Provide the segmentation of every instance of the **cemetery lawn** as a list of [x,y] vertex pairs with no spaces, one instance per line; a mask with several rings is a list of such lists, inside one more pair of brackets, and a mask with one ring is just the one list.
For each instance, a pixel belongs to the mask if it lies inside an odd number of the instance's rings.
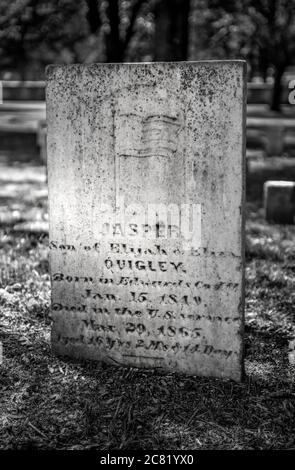
[[246,320],[245,331],[246,379],[241,385],[234,382],[115,367],[101,364],[60,359],[52,355],[50,347],[50,284],[48,270],[48,238],[46,234],[47,204],[44,168],[23,169],[11,167],[7,169],[1,167],[0,173],[0,339],[3,345],[3,363],[0,367],[0,449],[96,449],[100,450],[131,449],[155,450],[166,449],[178,450],[207,449],[295,449],[295,367],[288,364],[288,341],[295,336],[294,320],[295,280],[295,226],[272,226],[264,222],[259,200],[247,203],[246,287]]

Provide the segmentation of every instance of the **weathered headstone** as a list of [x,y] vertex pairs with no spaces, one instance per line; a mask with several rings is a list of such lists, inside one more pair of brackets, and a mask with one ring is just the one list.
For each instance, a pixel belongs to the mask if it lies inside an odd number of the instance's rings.
[[50,66],[47,70],[48,166],[50,212],[50,258],[52,283],[53,349],[57,354],[107,361],[112,364],[159,368],[173,371],[241,380],[243,369],[243,216],[245,129],[245,63],[241,61],[137,64],[104,64],[61,66]]
[[264,182],[264,207],[266,220],[271,223],[286,224],[293,224],[295,216],[295,182],[289,181],[273,181],[272,180]]

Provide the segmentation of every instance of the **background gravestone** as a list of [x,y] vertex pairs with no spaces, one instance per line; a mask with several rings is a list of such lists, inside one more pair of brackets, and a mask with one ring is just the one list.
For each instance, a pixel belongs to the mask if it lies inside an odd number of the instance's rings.
[[264,194],[264,207],[266,220],[271,223],[290,224],[294,224],[295,208],[295,182],[289,181],[270,181],[265,181],[263,190]]
[[47,70],[48,166],[50,216],[50,256],[52,287],[52,347],[57,354],[107,361],[113,364],[160,368],[192,374],[230,378],[241,381],[243,370],[244,247],[243,232],[245,126],[245,63],[241,61],[137,64],[105,64],[62,66],[49,66]]

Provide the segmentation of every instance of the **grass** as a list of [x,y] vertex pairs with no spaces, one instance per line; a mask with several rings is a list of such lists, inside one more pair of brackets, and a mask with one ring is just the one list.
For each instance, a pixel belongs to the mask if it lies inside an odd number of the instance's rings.
[[3,344],[4,361],[0,368],[0,449],[97,449],[101,450],[130,449],[152,450],[167,449],[179,450],[206,449],[295,449],[295,368],[288,363],[288,341],[295,336],[294,320],[295,280],[295,226],[270,226],[264,220],[261,208],[256,201],[247,204],[246,291],[246,380],[239,385],[234,382],[116,367],[97,363],[62,360],[52,355],[50,348],[50,284],[48,270],[48,237],[44,234],[21,229],[21,222],[46,221],[46,198],[43,169],[34,169],[26,174],[17,170],[0,172],[2,216],[0,220],[0,340]]

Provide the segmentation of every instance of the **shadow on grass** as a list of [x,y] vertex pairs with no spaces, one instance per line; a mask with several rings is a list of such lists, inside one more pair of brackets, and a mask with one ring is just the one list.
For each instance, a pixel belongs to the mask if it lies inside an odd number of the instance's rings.
[[287,448],[293,445],[295,391],[288,366],[282,356],[283,350],[280,344],[281,357],[275,354],[278,342],[273,339],[268,346],[269,337],[250,329],[250,345],[246,360],[248,375],[244,383],[238,384],[231,381],[201,378],[111,366],[87,361],[83,362],[52,356],[48,340],[32,337],[25,345],[17,333],[12,335],[1,334],[5,350],[5,366],[1,368],[0,379],[7,411],[7,423],[3,426],[1,440],[3,448],[82,449],[93,448],[102,450],[129,449],[238,449]]

